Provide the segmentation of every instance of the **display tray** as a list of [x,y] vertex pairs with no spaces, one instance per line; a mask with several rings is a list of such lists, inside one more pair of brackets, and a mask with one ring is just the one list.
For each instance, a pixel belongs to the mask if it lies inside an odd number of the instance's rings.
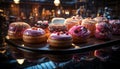
[[39,53],[42,54],[70,54],[81,53],[94,50],[106,47],[114,46],[115,45],[120,44],[120,36],[113,36],[111,40],[101,40],[94,38],[96,37],[90,38],[89,38],[87,43],[73,44],[75,43],[73,43],[71,48],[66,48],[64,49],[60,48],[62,49],[51,48],[48,43],[33,44],[30,44],[26,43],[22,40],[13,40],[8,38],[10,37],[6,36],[5,41],[6,41],[8,45],[16,47],[19,49],[26,51]]

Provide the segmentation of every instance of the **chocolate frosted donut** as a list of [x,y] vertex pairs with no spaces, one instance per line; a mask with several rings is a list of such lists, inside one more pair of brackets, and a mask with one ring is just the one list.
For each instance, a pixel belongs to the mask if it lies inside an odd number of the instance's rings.
[[47,41],[47,37],[44,30],[40,28],[29,28],[31,29],[26,29],[23,34],[23,41],[29,43],[39,43]]
[[58,32],[59,33],[53,33],[49,36],[48,40],[48,44],[49,43],[51,47],[58,48],[65,48],[73,46],[72,45],[72,36],[70,34],[66,33],[62,33]]
[[81,43],[86,42],[90,35],[90,31],[86,28],[85,27],[80,25],[75,25],[77,26],[73,26],[69,31],[69,32],[72,36],[73,38],[73,42],[76,43]]
[[23,34],[24,30],[28,29],[29,27],[30,29],[30,25],[24,22],[14,22],[10,24],[9,27],[8,31],[8,35],[10,39],[22,39]]

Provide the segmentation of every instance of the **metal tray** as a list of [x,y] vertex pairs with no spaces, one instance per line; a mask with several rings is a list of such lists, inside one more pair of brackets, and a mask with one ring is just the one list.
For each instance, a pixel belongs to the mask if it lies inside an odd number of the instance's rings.
[[8,38],[10,37],[6,36],[5,40],[7,43],[7,44],[18,48],[25,51],[34,52],[42,54],[57,54],[55,55],[60,54],[70,54],[81,53],[94,50],[106,47],[114,46],[115,45],[120,44],[120,36],[113,36],[111,40],[99,40],[94,37],[93,38],[89,38],[87,43],[77,44],[71,44],[74,46],[70,48],[60,49],[51,48],[48,43],[34,44],[30,44],[26,43],[22,40],[13,40]]

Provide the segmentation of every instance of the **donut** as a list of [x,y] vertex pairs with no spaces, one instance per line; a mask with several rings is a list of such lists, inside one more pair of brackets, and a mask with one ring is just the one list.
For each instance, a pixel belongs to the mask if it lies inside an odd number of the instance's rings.
[[74,15],[73,17],[69,18],[66,19],[64,23],[64,24],[67,28],[68,30],[75,25],[76,25],[80,24],[81,20],[77,19]]
[[9,27],[8,31],[8,35],[10,39],[22,39],[23,33],[26,29],[30,28],[30,25],[24,22],[14,22],[10,24]]
[[59,32],[55,33],[51,33],[50,37],[49,35],[48,41],[47,39],[49,45],[51,46],[49,47],[58,48],[67,48],[72,46],[72,36],[71,35],[67,33],[62,33]]
[[65,25],[63,24],[50,24],[49,27],[48,27],[51,33],[56,32],[67,31],[67,29]]
[[38,21],[35,25],[35,27],[44,29],[47,33],[48,32],[48,28],[49,24],[48,26],[48,21]]
[[86,28],[85,27],[80,25],[75,25],[77,26],[74,26],[68,31],[70,35],[71,34],[73,39],[73,43],[82,43],[87,42],[87,40],[90,36],[90,31]]
[[113,32],[111,32],[115,35],[120,35],[120,20],[118,19],[114,19],[116,20],[109,20],[110,25],[111,24]]
[[37,21],[37,24],[36,22],[35,27],[39,28],[43,28],[41,29],[45,30],[47,37],[49,37],[50,32],[48,28],[49,24],[48,25],[48,21],[44,20],[45,21]]
[[42,28],[38,28],[32,27],[33,28],[26,29],[23,33],[23,41],[27,43],[37,43],[46,42],[47,41],[47,37],[44,30]]
[[95,37],[99,39],[106,40],[107,40],[111,39],[112,35],[112,29],[111,25],[105,22],[100,22],[96,24]]
[[95,26],[97,22],[95,20],[88,18],[85,19],[81,21],[83,22],[80,24],[90,30],[91,34],[90,35],[91,37],[94,36],[95,32],[96,26]]

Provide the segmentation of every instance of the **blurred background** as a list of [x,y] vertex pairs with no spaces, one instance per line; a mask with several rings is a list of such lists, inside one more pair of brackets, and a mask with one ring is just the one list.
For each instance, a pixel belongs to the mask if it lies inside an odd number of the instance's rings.
[[30,22],[33,18],[36,21],[41,20],[39,19],[46,20],[50,20],[54,17],[62,17],[66,18],[70,17],[74,15],[76,15],[76,11],[79,9],[81,9],[83,17],[87,17],[86,16],[89,12],[95,17],[99,11],[100,12],[101,12],[108,14],[105,16],[109,15],[116,16],[114,15],[120,16],[120,8],[119,10],[120,4],[119,6],[120,1],[118,0],[0,0],[0,11],[3,12],[4,16],[9,20],[11,18],[13,18],[19,21],[21,20],[29,23],[29,20]]

